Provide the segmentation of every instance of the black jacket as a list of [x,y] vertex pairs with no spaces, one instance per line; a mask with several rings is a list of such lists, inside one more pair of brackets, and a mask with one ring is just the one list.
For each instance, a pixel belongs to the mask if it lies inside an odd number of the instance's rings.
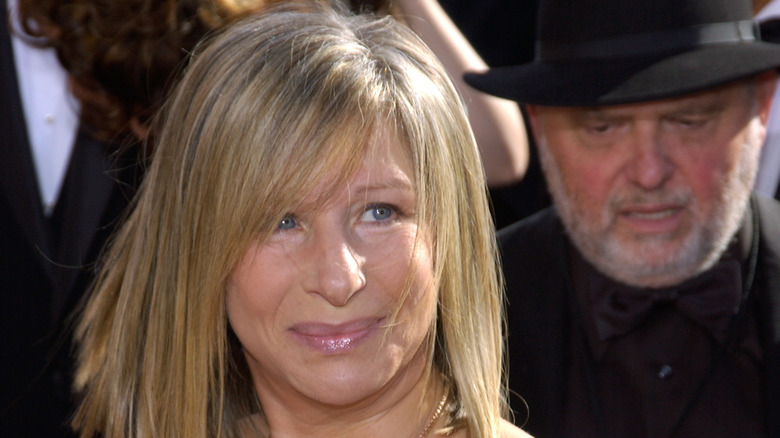
[[[521,425],[528,417],[523,429],[539,437],[548,438],[562,437],[564,433],[564,374],[567,357],[572,289],[568,271],[568,242],[562,224],[553,208],[550,208],[502,230],[499,236],[508,296],[508,348],[510,389],[525,400],[529,408],[529,413],[519,396],[512,396],[512,406],[516,413],[516,422]],[[769,199],[753,199],[753,206],[759,222],[759,242],[757,271],[751,294],[759,301],[760,321],[764,343],[767,417],[769,436],[780,437],[780,203]]]

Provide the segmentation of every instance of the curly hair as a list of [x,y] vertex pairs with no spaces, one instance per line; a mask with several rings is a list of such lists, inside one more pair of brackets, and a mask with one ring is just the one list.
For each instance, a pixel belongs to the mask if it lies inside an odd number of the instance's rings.
[[21,0],[18,7],[24,32],[36,37],[43,37],[46,45],[55,48],[61,63],[70,75],[72,92],[81,102],[81,120],[94,136],[103,140],[114,140],[130,134],[133,120],[144,126],[160,106],[178,72],[183,68],[190,51],[205,34],[263,6],[264,0]]
[[[81,103],[81,121],[96,138],[107,141],[126,138],[134,132],[133,127],[145,130],[150,119],[160,107],[169,89],[185,65],[192,49],[205,35],[265,6],[277,0],[19,0],[19,10],[22,27],[27,34],[43,39],[43,45],[54,47],[62,64],[69,74],[71,90]],[[387,11],[389,2],[385,0],[350,0],[352,10]]]

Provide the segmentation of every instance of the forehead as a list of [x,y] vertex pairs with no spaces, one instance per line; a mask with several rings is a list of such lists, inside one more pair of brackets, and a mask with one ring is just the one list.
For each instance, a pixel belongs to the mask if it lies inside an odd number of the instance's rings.
[[312,191],[305,196],[304,204],[315,205],[326,203],[339,195],[346,194],[351,195],[368,190],[390,189],[392,188],[415,191],[415,172],[409,143],[391,128],[383,123],[371,137],[363,152],[361,160],[351,172],[345,174],[343,169],[336,166],[329,169],[323,169]]
[[752,104],[753,86],[751,80],[741,80],[718,87],[687,95],[660,100],[627,104],[605,106],[583,107],[555,107],[539,106],[535,107],[535,113],[544,118],[561,117],[576,121],[586,121],[590,119],[607,119],[615,117],[657,118],[677,115],[714,113],[728,110],[732,111],[749,110]]
[[376,185],[385,185],[389,184],[395,186],[401,184],[411,188],[415,187],[413,163],[409,143],[401,139],[394,130],[384,128],[379,130],[371,139],[361,164],[351,179],[351,184]]

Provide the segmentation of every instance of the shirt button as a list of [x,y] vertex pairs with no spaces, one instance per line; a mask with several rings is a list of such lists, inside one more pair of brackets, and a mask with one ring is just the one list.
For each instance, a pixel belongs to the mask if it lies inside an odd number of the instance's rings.
[[662,365],[657,373],[657,377],[662,380],[666,380],[671,377],[672,373],[673,375],[673,370],[671,366],[667,365]]
[[55,116],[52,114],[47,114],[44,116],[44,120],[46,124],[53,124],[55,120]]

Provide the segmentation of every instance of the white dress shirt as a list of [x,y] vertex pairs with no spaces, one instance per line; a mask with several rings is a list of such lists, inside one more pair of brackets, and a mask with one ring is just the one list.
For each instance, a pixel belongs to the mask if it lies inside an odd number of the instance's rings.
[[28,43],[32,40],[22,34],[16,10],[16,0],[8,0],[7,5],[11,24],[15,30],[11,35],[12,47],[20,93],[29,141],[34,162],[41,201],[46,214],[50,215],[56,204],[64,179],[71,154],[78,126],[79,103],[68,90],[67,81],[67,74],[59,62],[54,49],[43,49]]

